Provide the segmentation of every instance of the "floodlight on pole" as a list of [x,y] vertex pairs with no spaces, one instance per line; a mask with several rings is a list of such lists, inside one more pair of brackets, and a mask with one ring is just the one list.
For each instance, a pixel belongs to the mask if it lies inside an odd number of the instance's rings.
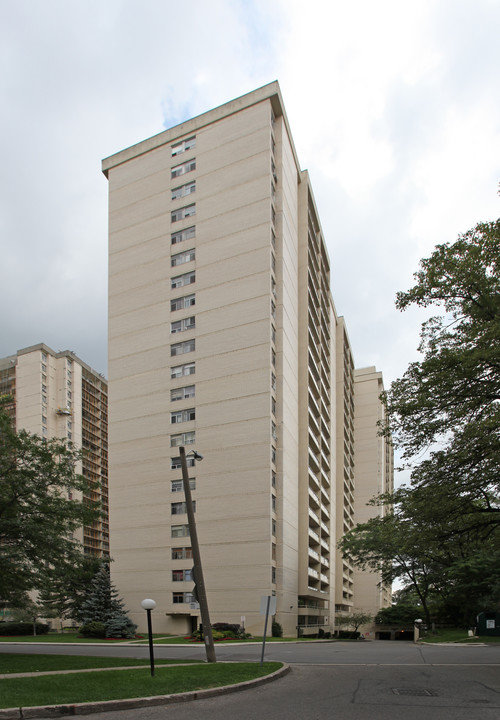
[[186,456],[185,448],[181,445],[179,449],[185,498],[186,510],[190,535],[194,566],[193,573],[196,585],[196,593],[198,598],[206,652],[207,662],[216,662],[215,651],[211,627],[205,586],[198,540],[196,526],[186,459],[187,455],[191,456],[195,460],[202,460],[204,456],[192,449]]

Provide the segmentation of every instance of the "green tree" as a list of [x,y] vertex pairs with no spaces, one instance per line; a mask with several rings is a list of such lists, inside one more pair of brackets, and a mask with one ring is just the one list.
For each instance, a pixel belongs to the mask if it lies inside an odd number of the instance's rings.
[[59,438],[46,440],[23,430],[16,432],[2,402],[0,406],[0,598],[4,603],[16,606],[25,602],[27,593],[43,587],[47,568],[56,567],[60,573],[71,570],[82,558],[82,547],[72,536],[73,532],[95,520],[100,509],[90,503],[68,499],[70,492],[87,492],[87,481],[74,470],[81,454]]
[[373,621],[373,616],[370,614],[362,610],[356,610],[354,609],[352,613],[346,614],[337,614],[335,617],[336,624],[340,628],[345,627],[349,627],[353,628],[354,632],[357,632],[360,626],[369,623]]
[[415,620],[421,617],[422,613],[422,606],[401,603],[390,607],[382,608],[377,614],[375,618],[375,623],[385,625],[398,625],[400,626],[409,625],[413,626]]
[[[438,306],[444,312],[423,323],[420,348],[422,359],[411,364],[401,379],[394,382],[385,396],[388,413],[388,427],[405,460],[412,466],[411,483],[413,487],[441,488],[450,499],[449,512],[453,512],[453,518],[466,517],[468,522],[460,524],[460,533],[476,529],[482,534],[491,526],[500,526],[500,329],[500,220],[482,223],[460,237],[455,243],[438,246],[430,258],[421,261],[421,268],[415,275],[417,283],[407,292],[397,293],[397,307],[402,311],[412,305],[423,307]],[[442,537],[454,537],[453,523],[449,522]],[[423,461],[418,460],[425,451],[427,455]]]
[[123,602],[119,597],[118,591],[110,579],[109,563],[104,562],[92,580],[86,599],[81,604],[79,620],[83,623],[83,627],[92,623],[100,623],[104,626],[106,637],[133,637],[137,626],[127,617]]
[[102,560],[98,557],[82,555],[72,568],[47,567],[43,579],[43,584],[38,593],[38,600],[41,607],[41,616],[48,618],[58,618],[61,622],[61,632],[64,628],[63,622],[70,619],[77,623],[81,613],[81,607],[88,594],[89,586],[101,564]]
[[463,623],[470,622],[477,609],[497,604],[500,590],[498,553],[500,524],[500,221],[480,224],[453,243],[438,246],[430,257],[421,261],[415,286],[407,292],[398,293],[396,306],[403,311],[412,305],[440,308],[443,314],[429,318],[422,326],[419,361],[412,363],[401,379],[394,382],[383,397],[387,408],[387,426],[382,430],[390,435],[411,472],[410,485],[373,501],[387,506],[387,514],[359,525],[341,540],[340,547],[358,566],[380,570],[384,584],[398,578],[416,593],[428,624],[435,609]]
[[430,610],[429,601],[441,576],[437,571],[433,545],[433,537],[431,532],[425,533],[425,525],[423,528],[405,504],[407,495],[405,490],[400,490],[394,495],[384,495],[371,502],[375,504],[391,504],[385,515],[372,517],[365,523],[357,525],[339,541],[339,547],[345,557],[349,558],[354,564],[364,570],[378,571],[382,585],[390,587],[396,579],[412,587],[417,595],[423,609],[426,621],[430,623]]

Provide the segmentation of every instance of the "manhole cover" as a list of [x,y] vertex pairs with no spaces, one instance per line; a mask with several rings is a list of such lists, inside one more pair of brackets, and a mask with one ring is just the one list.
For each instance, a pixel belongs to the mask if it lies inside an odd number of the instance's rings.
[[415,696],[420,696],[435,697],[439,695],[436,691],[427,689],[419,688],[392,688],[392,692],[396,695]]

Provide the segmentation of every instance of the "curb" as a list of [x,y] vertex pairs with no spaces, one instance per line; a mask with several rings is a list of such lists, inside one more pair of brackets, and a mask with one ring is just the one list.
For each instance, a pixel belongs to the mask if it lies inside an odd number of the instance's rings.
[[291,669],[288,664],[283,663],[283,667],[269,675],[237,684],[182,693],[138,698],[59,705],[26,707],[5,709],[0,709],[0,720],[27,720],[33,718],[58,718],[70,715],[86,715],[103,712],[135,709],[145,707],[151,707],[191,701],[242,691],[266,684],[286,675]]

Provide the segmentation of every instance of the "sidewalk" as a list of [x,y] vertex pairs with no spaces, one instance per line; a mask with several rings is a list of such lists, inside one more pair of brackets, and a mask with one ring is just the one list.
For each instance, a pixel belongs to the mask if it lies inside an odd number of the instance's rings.
[[[135,665],[131,666],[114,666],[99,668],[93,668],[46,671],[40,671],[20,673],[10,673],[0,674],[0,679],[7,679],[33,677],[37,677],[55,675],[65,675],[77,673],[85,673],[122,670],[137,670],[146,669],[150,671],[150,665]],[[166,663],[164,664],[155,662],[155,668],[186,667],[186,663]],[[205,665],[206,663],[202,662],[198,663],[194,662],[188,666]]]

